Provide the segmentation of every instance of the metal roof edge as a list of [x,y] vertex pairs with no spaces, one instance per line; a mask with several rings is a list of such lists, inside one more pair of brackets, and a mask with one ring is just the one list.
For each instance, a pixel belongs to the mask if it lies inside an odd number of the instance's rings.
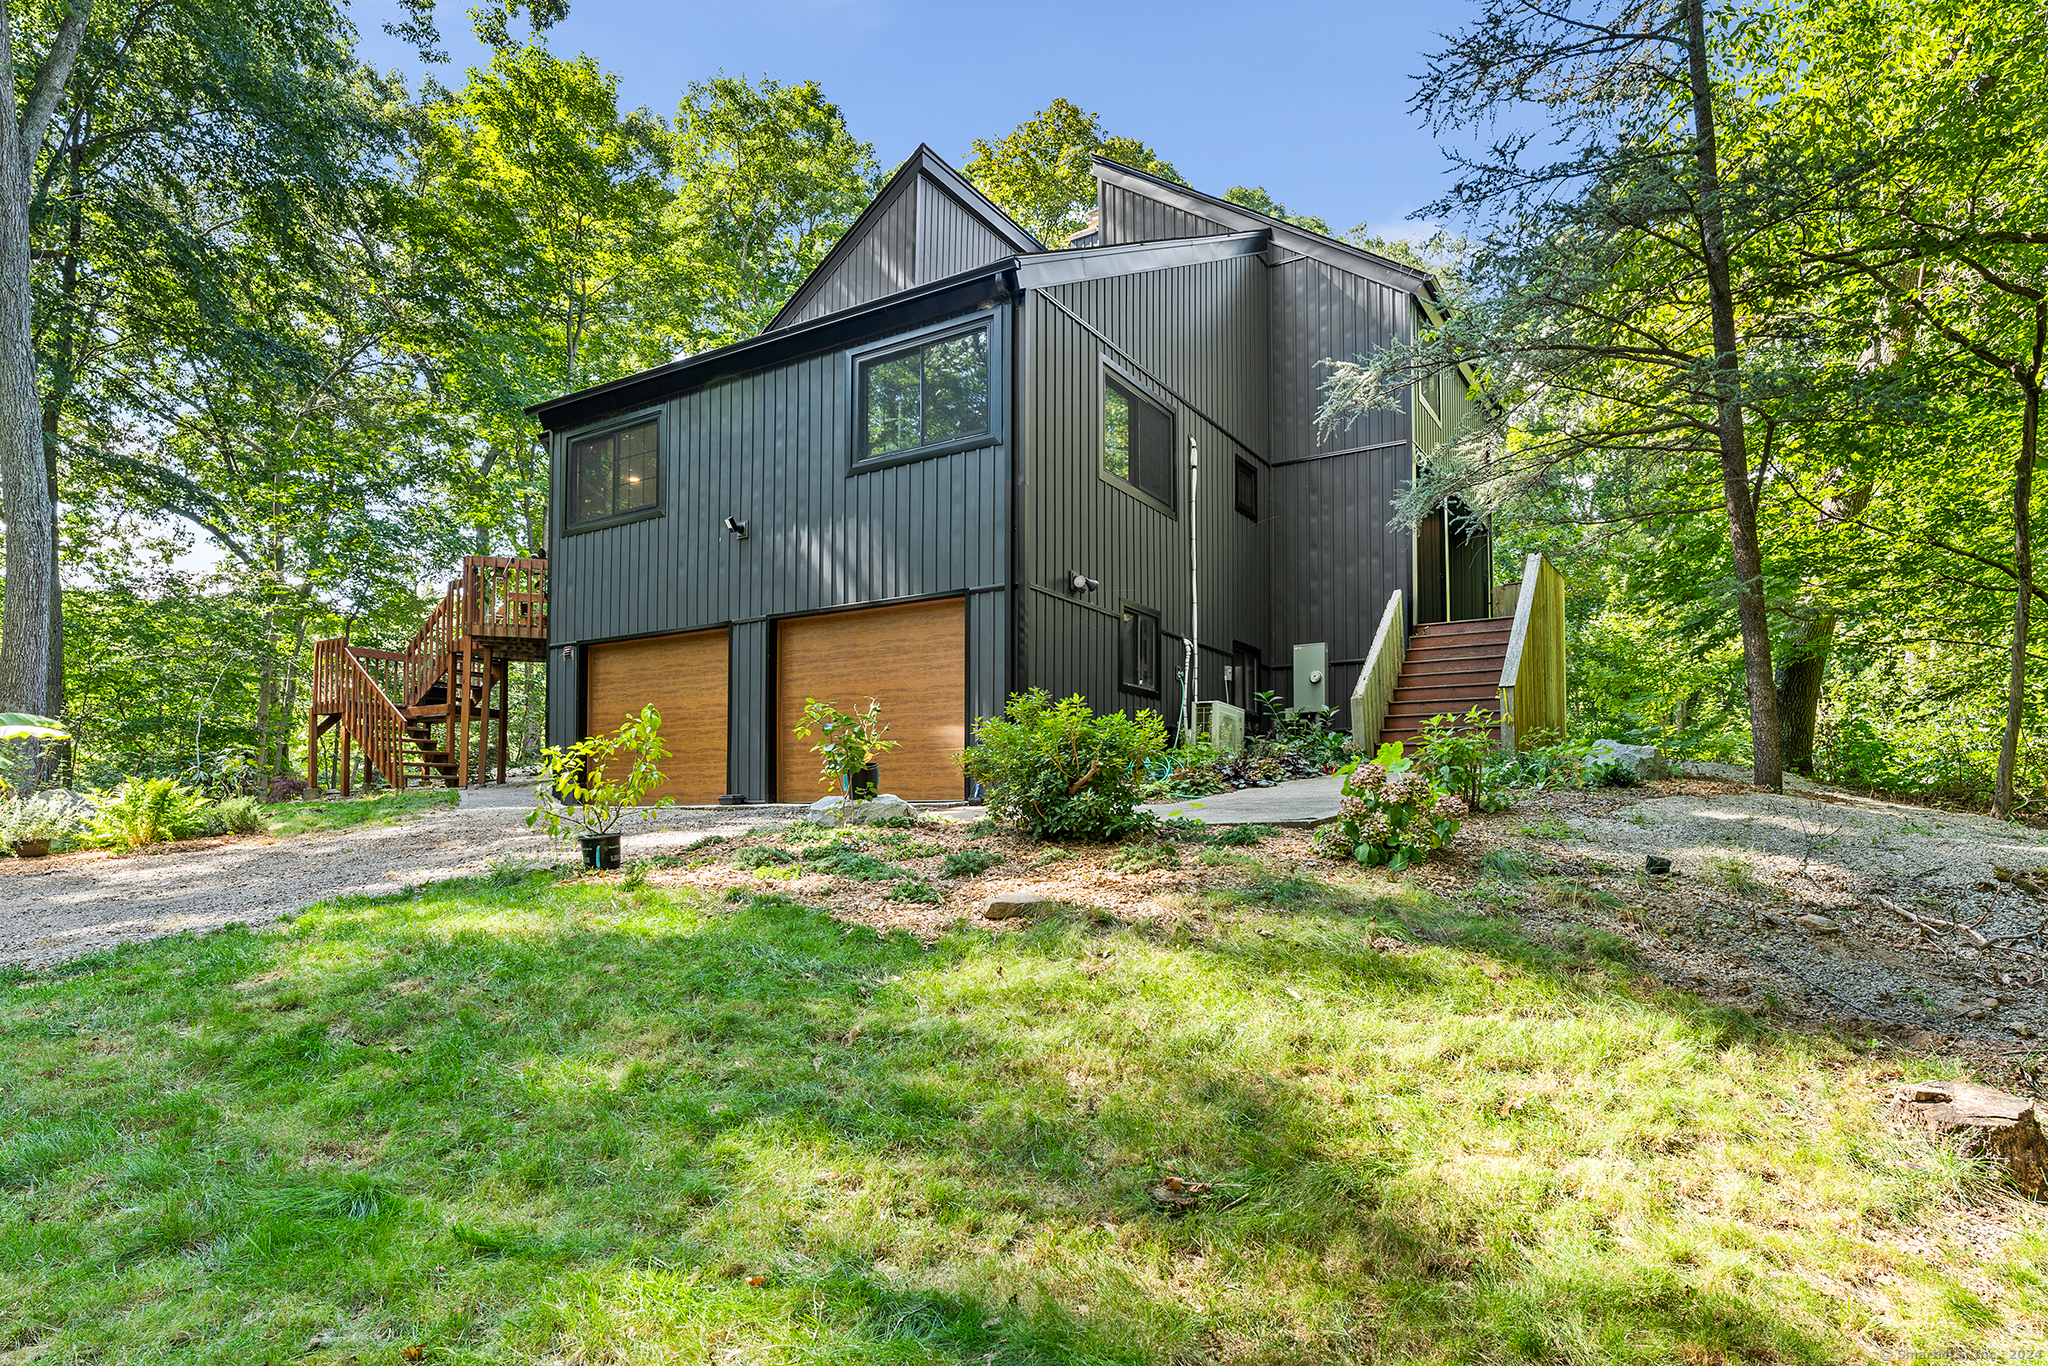
[[1239,231],[1264,230],[1272,232],[1276,243],[1300,254],[1393,287],[1413,291],[1431,279],[1427,272],[1341,241],[1302,228],[1283,220],[1137,169],[1097,154],[1091,156],[1091,167],[1098,178],[1159,196],[1158,191],[1184,200],[1179,206],[1211,218],[1237,216]]
[[1223,235],[1049,251],[1015,258],[1019,287],[1038,288],[1205,263],[1264,252],[1271,236],[1264,229]]
[[[1002,278],[1014,274],[1018,258],[1010,257],[797,325],[761,333],[675,361],[529,405],[522,412],[541,421],[549,431],[565,430],[548,419],[567,410],[591,408],[596,415],[636,405],[721,376],[764,369],[834,348],[864,336],[881,335],[915,323],[887,316],[894,313],[936,317],[1006,300],[1012,292]],[[993,280],[999,288],[985,288]]]

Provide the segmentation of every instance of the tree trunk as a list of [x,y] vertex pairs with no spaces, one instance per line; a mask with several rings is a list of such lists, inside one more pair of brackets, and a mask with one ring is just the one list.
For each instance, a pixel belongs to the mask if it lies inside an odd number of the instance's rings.
[[1715,356],[1712,365],[1719,449],[1737,595],[1753,741],[1754,779],[1759,786],[1782,791],[1782,765],[1761,557],[1747,463],[1738,337],[1720,187],[1713,89],[1704,33],[1704,0],[1686,0],[1686,28],[1695,141],[1694,154],[1699,181],[1698,222],[1708,285]]
[[[0,615],[0,710],[37,712],[48,703],[54,516],[44,452],[34,338],[29,205],[36,160],[48,122],[73,68],[89,19],[91,0],[80,0],[66,11],[25,99],[13,93],[0,111],[0,513],[7,520],[4,615]],[[0,69],[19,72],[12,6],[0,0]]]
[[54,544],[54,515],[45,457],[32,330],[33,308],[26,176],[21,168],[18,134],[10,109],[0,120],[0,506],[6,518],[4,617],[0,617],[0,710],[41,714],[49,702]]
[[1797,635],[1787,641],[1782,662],[1776,673],[1777,695],[1776,699],[1782,760],[1786,768],[1810,777],[1813,773],[1813,748],[1819,701],[1837,619],[1834,613],[1808,612],[1800,615]]
[[2010,817],[2012,811],[2018,739],[2025,711],[2025,679],[2031,598],[2034,583],[2031,565],[2031,487],[2036,451],[2040,398],[2038,382],[2029,382],[2025,390],[2020,455],[2015,465],[2013,491],[2014,540],[2017,587],[2009,674],[2006,723],[2000,747],[1993,814],[2001,819]]

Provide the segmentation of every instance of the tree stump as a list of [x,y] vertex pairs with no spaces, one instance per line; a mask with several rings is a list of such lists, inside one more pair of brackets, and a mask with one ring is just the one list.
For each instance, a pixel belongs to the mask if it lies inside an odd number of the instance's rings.
[[1959,1136],[1965,1153],[1990,1160],[2004,1171],[2011,1184],[2030,1199],[2048,1201],[2048,1110],[2028,1099],[1969,1082],[1927,1081],[1898,1087],[1889,1106],[1892,1118],[1936,1138]]

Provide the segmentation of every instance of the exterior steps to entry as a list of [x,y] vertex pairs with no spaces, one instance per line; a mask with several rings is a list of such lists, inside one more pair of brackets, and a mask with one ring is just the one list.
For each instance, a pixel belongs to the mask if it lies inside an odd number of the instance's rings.
[[[1410,639],[1380,735],[1380,743],[1412,743],[1429,720],[1442,714],[1461,718],[1476,706],[1492,714],[1499,706],[1499,686],[1514,618],[1506,617],[1422,625]],[[1497,718],[1488,731],[1498,735]]]

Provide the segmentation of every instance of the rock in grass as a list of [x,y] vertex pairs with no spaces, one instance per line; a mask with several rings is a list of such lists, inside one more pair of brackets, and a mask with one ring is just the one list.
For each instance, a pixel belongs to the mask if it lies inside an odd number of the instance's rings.
[[984,918],[991,920],[1004,920],[1034,914],[1042,910],[1050,909],[1057,904],[1055,900],[1029,890],[1017,890],[998,894],[990,899],[983,911]]
[[889,820],[914,818],[915,812],[910,803],[892,794],[884,794],[866,801],[852,801],[841,795],[828,796],[809,806],[809,819],[821,827],[830,828],[845,825],[868,824]]
[[1833,920],[1817,914],[1808,913],[1794,917],[1795,923],[1817,934],[1831,934],[1840,932],[1840,926]]
[[1966,1153],[1986,1159],[2001,1168],[2012,1185],[2029,1198],[2048,1202],[2048,1112],[2031,1100],[1970,1082],[1924,1081],[1898,1087],[1889,1106],[1892,1119],[1937,1139],[1958,1136]]
[[1669,857],[1651,854],[1645,857],[1645,869],[1648,874],[1661,876],[1670,874],[1672,870],[1672,862]]

